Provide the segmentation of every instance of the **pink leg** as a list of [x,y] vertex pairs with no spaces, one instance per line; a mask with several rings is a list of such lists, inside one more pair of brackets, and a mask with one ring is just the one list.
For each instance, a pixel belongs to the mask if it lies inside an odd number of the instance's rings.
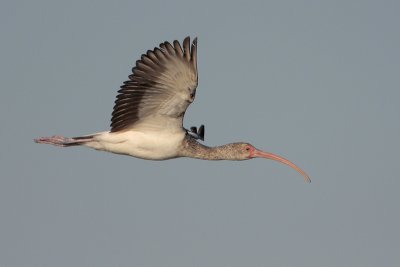
[[49,137],[43,137],[35,139],[34,140],[36,143],[49,144],[57,146],[64,147],[76,145],[79,145],[85,142],[79,141],[77,140],[72,138],[68,138],[61,136],[53,135],[55,136]]

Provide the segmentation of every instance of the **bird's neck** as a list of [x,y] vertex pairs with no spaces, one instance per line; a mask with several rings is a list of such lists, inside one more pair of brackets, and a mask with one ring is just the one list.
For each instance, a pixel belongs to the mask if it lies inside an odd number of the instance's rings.
[[228,144],[220,146],[213,147],[209,147],[199,143],[195,139],[190,136],[186,136],[183,144],[183,148],[180,153],[182,157],[187,157],[208,160],[238,160],[234,157],[235,153],[232,153],[232,147]]

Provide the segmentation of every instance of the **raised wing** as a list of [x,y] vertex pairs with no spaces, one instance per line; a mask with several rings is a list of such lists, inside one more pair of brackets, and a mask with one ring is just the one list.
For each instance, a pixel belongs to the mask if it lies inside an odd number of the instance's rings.
[[173,127],[183,127],[183,117],[188,106],[194,101],[196,89],[198,83],[197,60],[197,39],[196,37],[190,45],[190,38],[186,37],[183,42],[183,49],[178,41],[174,40],[173,44],[166,42],[160,44],[159,48],[155,48],[142,55],[140,60],[136,62],[128,81],[124,82],[120,89],[116,99],[111,121],[111,132],[114,132],[139,126],[142,124],[158,128]]

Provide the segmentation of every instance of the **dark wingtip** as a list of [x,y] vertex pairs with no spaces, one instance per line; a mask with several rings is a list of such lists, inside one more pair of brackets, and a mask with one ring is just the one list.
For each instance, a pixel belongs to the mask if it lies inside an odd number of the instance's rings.
[[204,141],[205,127],[206,126],[202,125],[199,127],[198,133],[198,137],[199,135],[200,140]]
[[193,126],[191,128],[190,126],[190,131],[194,133],[195,134],[197,134],[197,127]]

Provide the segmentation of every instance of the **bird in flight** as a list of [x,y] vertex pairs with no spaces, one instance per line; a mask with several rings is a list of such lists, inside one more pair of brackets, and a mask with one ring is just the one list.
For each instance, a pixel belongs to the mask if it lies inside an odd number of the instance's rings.
[[138,158],[150,160],[164,160],[182,157],[187,157],[206,160],[246,160],[256,158],[262,158],[274,160],[288,165],[303,175],[305,181],[310,182],[309,176],[301,169],[290,161],[278,155],[260,150],[248,143],[239,142],[213,147],[203,145],[197,140],[204,140],[204,126],[192,127],[189,131],[183,127],[183,119],[188,106],[194,101],[198,82],[197,57],[197,37],[190,43],[190,38],[186,37],[181,44],[176,40],[172,43],[166,42],[142,55],[141,59],[137,61],[128,80],[121,86],[115,101],[111,122],[111,130],[77,137],[68,138],[61,136],[42,137],[34,140],[36,143],[49,144],[62,147],[79,146],[84,146],[103,151],[132,156]]

